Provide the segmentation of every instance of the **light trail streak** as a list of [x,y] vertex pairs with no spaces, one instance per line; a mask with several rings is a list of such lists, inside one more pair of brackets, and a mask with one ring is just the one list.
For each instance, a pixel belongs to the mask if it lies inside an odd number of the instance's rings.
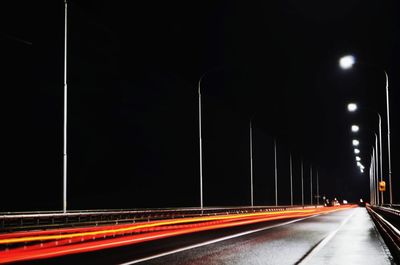
[[[167,220],[155,221],[151,223],[130,225],[122,228],[118,225],[112,226],[112,229],[105,229],[102,227],[97,227],[96,231],[82,232],[77,232],[62,234],[56,232],[58,231],[51,231],[58,234],[46,235],[42,235],[29,236],[22,236],[0,239],[0,245],[2,244],[25,243],[35,241],[57,240],[68,239],[75,237],[94,236],[99,236],[113,234],[126,233],[138,231],[141,229],[146,229],[161,226],[182,224],[189,223],[224,220],[233,221],[243,218],[250,218],[254,217],[256,218],[264,216],[293,214],[298,213],[312,213],[316,212],[316,209],[309,209],[305,210],[293,210],[282,212],[266,212],[243,214],[237,214],[220,216],[187,218]],[[43,231],[44,234],[48,231]]]
[[[4,263],[27,260],[55,257],[69,254],[73,254],[135,244],[181,235],[205,231],[246,225],[275,220],[306,217],[350,208],[351,206],[346,207],[324,208],[301,210],[293,210],[281,212],[265,212],[219,216],[211,216],[170,220],[155,221],[150,223],[130,225],[120,225],[92,228],[97,230],[86,232],[80,229],[62,229],[63,232],[68,234],[54,235],[58,231],[41,231],[44,233],[50,233],[50,235],[45,235],[35,232],[35,236],[29,235],[23,237],[23,233],[11,233],[9,238],[5,238],[1,239],[2,244],[13,244],[25,242],[38,242],[30,246],[19,246],[0,252],[0,263]],[[127,235],[127,233],[136,233],[132,234]],[[14,237],[16,234],[20,236]]]

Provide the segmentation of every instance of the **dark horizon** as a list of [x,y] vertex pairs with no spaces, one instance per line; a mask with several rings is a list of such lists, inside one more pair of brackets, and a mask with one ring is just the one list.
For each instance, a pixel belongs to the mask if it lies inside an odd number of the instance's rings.
[[[295,203],[300,203],[300,161],[304,160],[305,202],[309,203],[309,171],[312,164],[315,191],[315,171],[319,172],[320,194],[356,203],[361,198],[369,200],[369,158],[377,124],[376,111],[382,114],[384,177],[388,174],[387,161],[386,112],[384,68],[389,76],[392,151],[393,201],[399,203],[398,167],[399,123],[399,50],[398,3],[394,1],[337,1],[333,3],[278,1],[270,3],[182,1],[131,3],[108,1],[78,1],[70,0],[68,15],[68,209],[199,207],[199,157],[197,84],[203,74],[202,87],[204,206],[250,205],[249,120],[253,120],[255,205],[274,205],[274,167],[273,140],[277,139],[278,159],[278,204],[289,204],[289,153],[293,154]],[[3,46],[4,92],[3,117],[5,162],[2,171],[1,211],[62,210],[62,167],[64,2],[60,0],[52,3],[19,3],[7,2],[2,10],[0,34]],[[367,170],[361,175],[355,165],[350,128],[352,124],[360,125],[361,159]],[[355,55],[357,62],[352,69],[345,71],[338,67],[338,59],[345,54]],[[347,113],[346,104],[353,101],[359,104],[358,113]]]

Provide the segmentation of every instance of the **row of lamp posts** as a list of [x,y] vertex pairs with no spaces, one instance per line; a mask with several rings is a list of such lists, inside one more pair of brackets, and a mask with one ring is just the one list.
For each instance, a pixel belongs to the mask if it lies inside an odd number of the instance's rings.
[[[65,10],[64,15],[64,108],[63,131],[63,212],[67,212],[67,8],[67,0],[64,0],[64,6]],[[203,168],[202,145],[201,100],[201,82],[205,74],[200,79],[198,83],[199,133],[200,171],[200,206],[203,210]],[[386,94],[388,146],[388,158],[389,180],[389,199],[391,205],[392,203],[392,189],[390,145],[390,130],[389,107],[389,101],[388,78],[386,71],[384,71],[386,82]],[[376,186],[378,175],[378,161],[377,148],[373,148],[373,153],[371,156],[370,170],[371,180],[371,198],[375,198],[374,203],[379,202],[379,196],[373,196]],[[252,124],[250,120],[250,156],[251,170],[250,174],[251,190],[251,206],[254,206],[253,172]],[[274,162],[275,168],[274,172],[275,186],[275,205],[278,205],[278,200],[277,183],[278,179],[276,149],[276,141],[274,141]],[[348,69],[352,67],[355,62],[354,56],[345,56],[340,59],[340,66],[344,69]],[[293,206],[293,183],[292,158],[290,154],[290,181],[291,203]],[[301,165],[301,175],[302,205],[304,205],[303,166],[303,162]],[[312,166],[310,169],[311,204],[313,200],[312,189]],[[380,176],[382,182],[382,148],[380,151]],[[319,204],[319,194],[318,171],[317,174],[317,199]],[[360,169],[363,171],[363,166],[359,160]],[[383,203],[383,195],[381,195],[381,203]],[[379,125],[381,124],[380,115],[379,116]],[[380,143],[381,141],[381,133],[380,135]]]
[[[372,148],[372,152],[370,162],[369,174],[370,178],[370,196],[371,204],[383,204],[384,202],[383,192],[385,191],[386,186],[383,180],[382,141],[381,116],[378,112],[379,144],[379,151],[378,148],[378,136],[375,132],[375,144]],[[387,72],[383,70],[385,77],[386,106],[387,126],[387,133],[388,165],[389,194],[389,203],[393,204],[392,189],[392,181],[391,160],[390,127],[389,104],[389,96],[388,77]],[[361,161],[360,155],[360,149],[358,148],[359,142],[357,139],[353,139],[352,143],[354,147],[354,152],[356,156],[356,163],[359,168],[361,173],[364,173],[364,166]],[[341,58],[339,63],[342,69],[350,69],[355,63],[355,59],[353,55],[348,55]],[[355,112],[357,109],[357,103],[349,103],[347,107],[349,112]],[[351,129],[353,133],[357,133],[360,127],[356,125],[352,125]]]
[[[203,209],[204,207],[203,194],[203,164],[202,131],[202,108],[201,85],[204,78],[208,72],[205,72],[201,77],[198,82],[198,105],[199,137],[199,162],[200,170],[199,168],[200,186],[200,208]],[[253,163],[254,165],[253,156],[253,126],[252,121],[250,118],[249,127],[249,142],[250,164],[250,204],[253,208],[254,204],[254,176]],[[277,156],[277,150],[276,139],[274,139],[274,174],[275,202],[275,206],[278,206],[278,179]],[[293,206],[293,178],[292,157],[291,153],[289,157],[290,183],[290,202]],[[304,197],[303,164],[303,160],[301,163],[301,180],[302,202],[303,207],[304,205]],[[312,175],[312,166],[310,166],[310,199],[311,205],[313,202]],[[319,204],[319,176],[317,170],[317,194],[316,196],[317,200],[317,204]]]

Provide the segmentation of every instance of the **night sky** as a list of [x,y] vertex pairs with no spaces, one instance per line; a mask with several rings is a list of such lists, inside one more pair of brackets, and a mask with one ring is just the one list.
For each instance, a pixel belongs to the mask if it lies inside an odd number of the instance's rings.
[[[253,119],[255,205],[274,205],[274,165],[273,140],[277,141],[278,163],[278,204],[289,204],[289,154],[292,153],[294,166],[294,202],[300,203],[300,161],[304,160],[305,202],[310,202],[309,171],[312,164],[314,175],[318,169],[321,195],[356,201],[360,198],[369,199],[369,159],[377,125],[377,111],[383,117],[384,178],[388,176],[384,68],[388,72],[391,110],[393,192],[394,202],[400,203],[399,145],[400,85],[400,51],[399,2],[394,0],[298,1],[113,1],[107,0],[85,1],[70,0],[69,4],[68,61],[68,209],[83,209],[199,206],[199,159],[197,82],[204,73],[202,84],[204,183],[204,206],[250,205],[249,120]],[[6,1],[0,9],[0,29],[2,77],[1,146],[2,153],[0,211],[62,210],[63,75],[64,37],[64,4],[62,0],[52,1]],[[360,125],[361,158],[367,172],[361,175],[355,164],[350,127],[354,123]],[[344,71],[337,66],[339,57],[349,53],[355,55],[358,63],[350,70]],[[347,113],[346,104],[351,101],[358,102],[360,109],[354,114]]]

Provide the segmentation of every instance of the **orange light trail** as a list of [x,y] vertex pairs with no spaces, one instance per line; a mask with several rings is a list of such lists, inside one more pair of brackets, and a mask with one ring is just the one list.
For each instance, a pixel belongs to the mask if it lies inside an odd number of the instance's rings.
[[252,224],[268,221],[292,218],[299,218],[356,207],[350,205],[332,208],[322,208],[298,210],[291,210],[279,212],[264,212],[215,216],[205,216],[201,217],[163,220],[146,223],[125,225],[119,225],[90,228],[81,228],[15,233],[6,234],[1,236],[0,244],[13,244],[31,242],[37,242],[32,245],[26,246],[19,246],[2,251],[0,251],[0,263],[4,263],[36,259],[55,257],[69,254],[73,254],[135,244],[170,237],[198,232]]

